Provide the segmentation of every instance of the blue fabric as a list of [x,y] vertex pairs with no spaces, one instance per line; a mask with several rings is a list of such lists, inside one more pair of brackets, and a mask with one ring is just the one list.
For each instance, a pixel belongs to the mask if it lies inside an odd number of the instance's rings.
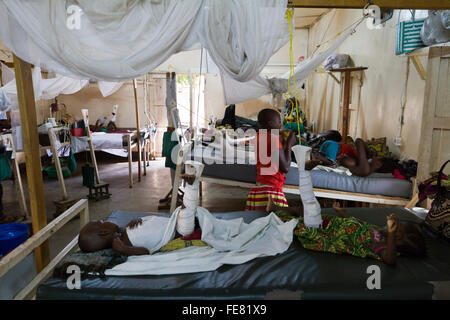
[[339,143],[335,141],[330,140],[326,140],[321,146],[319,151],[324,153],[326,157],[334,161],[335,161],[339,151]]

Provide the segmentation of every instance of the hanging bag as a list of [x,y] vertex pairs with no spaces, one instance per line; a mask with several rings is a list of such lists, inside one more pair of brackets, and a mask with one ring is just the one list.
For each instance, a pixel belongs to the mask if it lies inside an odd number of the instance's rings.
[[437,186],[438,190],[423,224],[425,228],[433,234],[443,238],[450,241],[450,190],[446,187],[441,185],[442,181],[443,170],[450,160],[447,160],[443,165],[440,170],[438,174],[437,182]]

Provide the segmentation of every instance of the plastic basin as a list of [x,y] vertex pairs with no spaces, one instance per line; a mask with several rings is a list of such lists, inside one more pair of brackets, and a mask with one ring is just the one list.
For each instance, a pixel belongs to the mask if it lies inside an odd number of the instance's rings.
[[26,241],[28,237],[28,231],[29,229],[27,224],[19,223],[11,223],[7,224],[0,225],[0,259],[7,254]]

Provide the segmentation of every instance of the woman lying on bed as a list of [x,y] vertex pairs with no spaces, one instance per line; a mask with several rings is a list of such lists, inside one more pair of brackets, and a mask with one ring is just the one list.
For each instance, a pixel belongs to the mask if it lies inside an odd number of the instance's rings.
[[[335,140],[325,140],[320,147],[319,154],[315,154],[315,158],[321,159],[324,165],[331,166],[336,165],[348,168],[353,175],[365,177],[371,174],[382,167],[382,161],[379,159],[374,157],[372,153],[368,148],[366,144],[362,139],[358,138],[355,142],[356,148],[349,144],[342,143]],[[322,153],[324,156],[320,157]]]
[[[332,208],[339,213],[339,217],[330,215],[323,217],[322,227],[318,229],[305,227],[301,218],[294,232],[302,244],[304,248],[312,250],[343,254],[348,254],[363,258],[372,258],[380,260],[387,264],[395,264],[398,253],[413,256],[423,256],[425,253],[425,243],[424,238],[420,230],[412,224],[399,223],[397,216],[393,214],[387,217],[387,222],[386,227],[380,227],[347,215],[346,212],[336,201]],[[293,212],[277,211],[276,214],[284,221],[289,221],[292,217]],[[270,200],[267,208],[267,212],[273,212]],[[299,216],[303,216],[303,212],[297,212]]]

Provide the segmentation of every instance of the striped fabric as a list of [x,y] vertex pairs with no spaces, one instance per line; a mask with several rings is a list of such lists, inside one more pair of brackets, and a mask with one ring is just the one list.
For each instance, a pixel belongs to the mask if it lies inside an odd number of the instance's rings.
[[288,204],[282,189],[266,185],[258,185],[253,187],[250,192],[246,204],[246,210],[251,210],[266,211],[267,203],[268,205],[269,195],[270,195],[274,204],[281,207],[288,207]]
[[397,38],[396,55],[400,55],[426,46],[422,41],[420,35],[421,30],[424,23],[424,19],[420,19],[413,21],[408,21],[400,22],[397,26]]

